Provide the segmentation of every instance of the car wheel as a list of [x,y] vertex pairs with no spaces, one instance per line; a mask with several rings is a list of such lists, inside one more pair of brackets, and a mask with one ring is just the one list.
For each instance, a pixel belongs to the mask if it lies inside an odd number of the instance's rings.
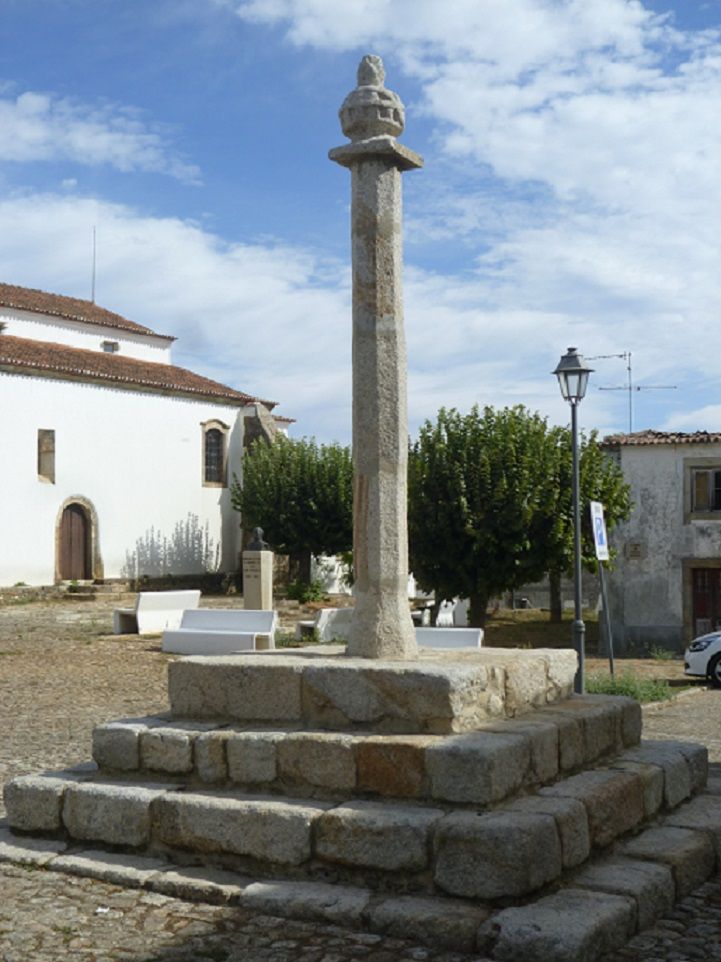
[[721,653],[714,656],[708,664],[707,673],[708,678],[712,686],[716,688],[721,688]]

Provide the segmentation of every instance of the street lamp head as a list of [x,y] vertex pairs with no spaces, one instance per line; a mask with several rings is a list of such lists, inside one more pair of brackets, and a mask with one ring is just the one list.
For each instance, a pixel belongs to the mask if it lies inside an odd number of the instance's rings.
[[557,376],[563,398],[573,405],[578,404],[585,395],[589,375],[593,370],[586,365],[584,360],[575,347],[569,347],[567,353],[563,355],[553,373]]

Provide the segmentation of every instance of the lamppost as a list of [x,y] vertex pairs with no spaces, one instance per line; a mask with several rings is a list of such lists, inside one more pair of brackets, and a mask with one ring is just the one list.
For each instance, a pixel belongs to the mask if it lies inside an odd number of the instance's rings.
[[585,681],[585,627],[582,617],[581,594],[581,539],[579,465],[577,407],[585,395],[589,375],[593,370],[587,366],[575,347],[570,347],[557,366],[553,373],[557,376],[562,396],[571,406],[572,465],[573,524],[574,536],[574,621],[572,631],[572,642],[578,656],[578,667],[574,682],[575,693],[583,694]]

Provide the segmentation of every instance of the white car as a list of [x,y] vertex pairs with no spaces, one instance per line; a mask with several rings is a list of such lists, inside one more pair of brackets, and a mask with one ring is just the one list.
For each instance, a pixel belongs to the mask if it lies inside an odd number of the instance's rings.
[[684,673],[691,676],[707,678],[714,687],[721,687],[721,631],[715,631],[694,639],[686,650],[684,660]]

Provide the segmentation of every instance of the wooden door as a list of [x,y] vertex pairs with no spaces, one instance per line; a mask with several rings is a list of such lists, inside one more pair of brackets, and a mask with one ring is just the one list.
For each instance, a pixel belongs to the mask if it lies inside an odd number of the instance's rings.
[[697,568],[692,570],[693,602],[693,633],[695,637],[721,628],[721,568]]
[[91,576],[89,560],[89,525],[87,515],[82,506],[78,504],[70,504],[64,509],[61,521],[60,534],[60,576],[62,580],[88,580]]

